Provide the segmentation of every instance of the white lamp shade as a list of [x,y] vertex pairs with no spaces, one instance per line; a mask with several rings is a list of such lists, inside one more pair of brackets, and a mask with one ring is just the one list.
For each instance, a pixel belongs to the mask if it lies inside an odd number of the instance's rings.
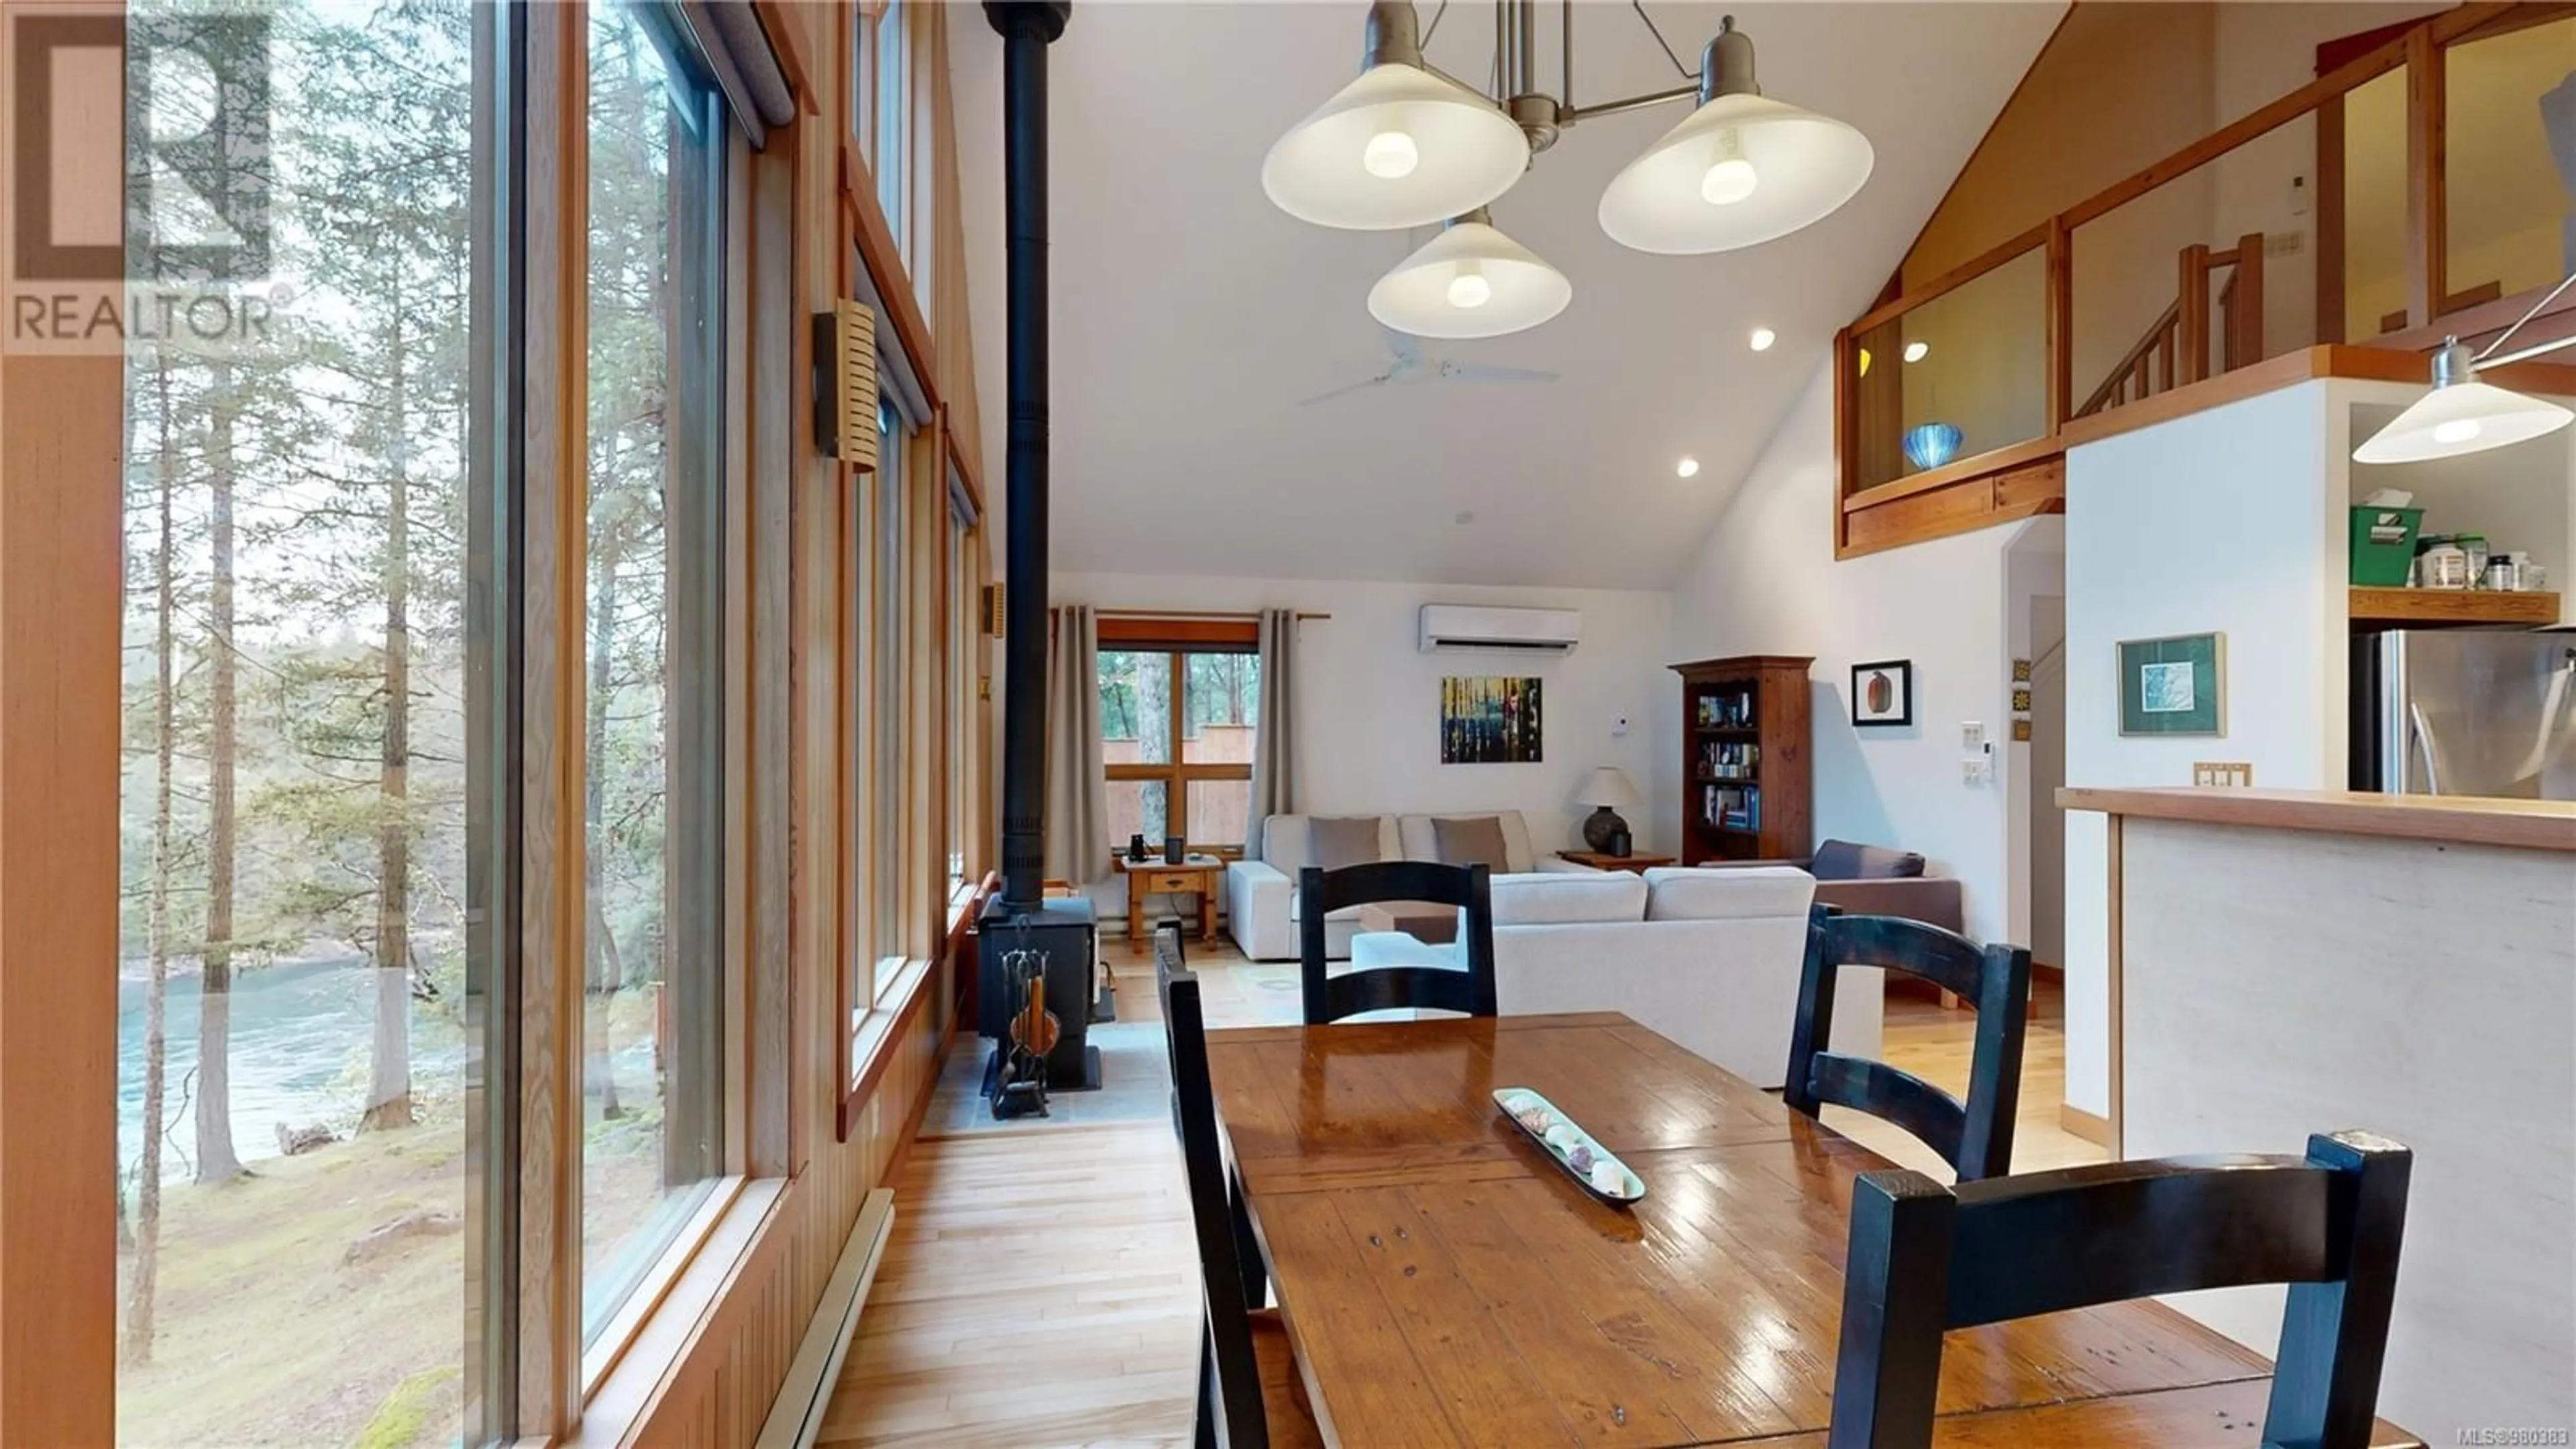
[[1571,284],[1561,272],[1491,225],[1463,221],[1449,227],[1382,277],[1370,290],[1367,309],[1385,326],[1417,336],[1450,339],[1491,337],[1524,330],[1553,318],[1571,302]]
[[1339,229],[1385,230],[1441,222],[1483,206],[1508,190],[1528,168],[1530,145],[1521,128],[1484,97],[1412,65],[1388,61],[1367,70],[1273,144],[1263,163],[1262,186],[1277,206],[1302,220]]
[[1869,139],[1848,124],[1752,93],[1719,95],[1698,108],[1616,176],[1603,194],[1598,214],[1604,230],[1615,240],[1637,250],[1662,254],[1701,254],[1747,247],[1797,231],[1836,210],[1860,190],[1875,164]]
[[2555,404],[2472,380],[2440,386],[2397,416],[2353,452],[2354,461],[2365,463],[2399,463],[2466,454],[2522,441],[2565,427],[2576,415]]
[[1616,767],[1596,767],[1585,779],[1575,798],[1578,803],[1606,807],[1614,810],[1637,807],[1642,802],[1633,785],[1623,771]]

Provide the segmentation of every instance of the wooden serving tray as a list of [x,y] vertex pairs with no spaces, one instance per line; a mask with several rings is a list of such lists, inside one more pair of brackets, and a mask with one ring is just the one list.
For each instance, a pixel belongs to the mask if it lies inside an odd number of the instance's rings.
[[[1491,1093],[1504,1118],[1525,1134],[1585,1191],[1606,1204],[1624,1207],[1642,1199],[1647,1191],[1641,1179],[1540,1093],[1522,1087],[1501,1087]],[[1584,1152],[1588,1163],[1606,1162],[1615,1168],[1624,1185],[1619,1192],[1606,1191],[1596,1185],[1588,1168],[1576,1166],[1573,1157],[1578,1150]],[[1523,1119],[1523,1112],[1544,1112],[1548,1126],[1535,1127]],[[1549,1130],[1556,1125],[1569,1130],[1571,1141],[1550,1141]]]

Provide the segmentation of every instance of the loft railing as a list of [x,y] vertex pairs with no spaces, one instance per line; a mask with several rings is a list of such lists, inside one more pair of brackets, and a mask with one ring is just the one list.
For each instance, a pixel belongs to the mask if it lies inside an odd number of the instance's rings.
[[2234,248],[2220,251],[2195,242],[2179,252],[2177,296],[2070,416],[2083,417],[2153,395],[2210,375],[2208,364],[2212,336],[2208,283],[2221,269],[2230,273],[2216,296],[2217,371],[2227,372],[2263,359],[2265,353],[2263,276],[2266,236],[2250,232]]
[[[2497,172],[2495,137],[2471,133],[2480,114],[2526,125],[2520,94],[2509,108],[2451,105],[2450,73],[2473,60],[2487,67],[2462,81],[2470,101],[2506,45],[2576,49],[2576,4],[2465,4],[2390,35],[2308,83],[1861,317],[1836,336],[1837,556],[1880,550],[2062,508],[2066,432],[2104,426],[2121,409],[2315,342],[2426,351],[2451,332],[2471,341],[2504,329],[2563,274],[2555,244],[2511,275],[2493,275],[2489,249],[2453,230],[2453,194],[2490,198],[2516,181]],[[2266,274],[2267,233],[2245,231],[2233,248],[2213,248],[2194,233],[2247,194],[2285,194],[2291,176],[2313,177],[2313,299],[2293,272]],[[2576,333],[2576,294],[2532,322],[2538,337]],[[2403,190],[2373,168],[2386,156],[2403,156]],[[2370,257],[2403,260],[2387,277],[2357,275]],[[2453,260],[2483,280],[2462,291],[2447,285]],[[2389,196],[2385,218],[2363,215],[2377,196]],[[2176,217],[2197,207],[2200,218],[2175,235]],[[2540,25],[2550,33],[2506,41]],[[2079,371],[2094,385],[2077,394]]]

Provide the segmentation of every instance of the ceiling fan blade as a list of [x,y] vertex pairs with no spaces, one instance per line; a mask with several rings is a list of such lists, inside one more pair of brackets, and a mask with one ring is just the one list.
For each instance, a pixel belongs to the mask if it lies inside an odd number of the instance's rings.
[[1476,364],[1445,363],[1440,372],[1444,379],[1464,382],[1483,383],[1545,384],[1560,381],[1561,373],[1545,370]]
[[1374,377],[1342,386],[1301,400],[1299,406],[1311,406],[1353,392],[1380,386],[1388,382],[1392,374],[1381,374]]

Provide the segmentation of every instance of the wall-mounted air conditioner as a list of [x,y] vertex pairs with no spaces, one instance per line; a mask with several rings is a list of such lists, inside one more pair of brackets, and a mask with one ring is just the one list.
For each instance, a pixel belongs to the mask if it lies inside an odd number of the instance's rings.
[[1580,640],[1580,614],[1570,610],[1425,604],[1420,611],[1420,649],[1425,653],[1472,652],[1554,656],[1571,652]]

